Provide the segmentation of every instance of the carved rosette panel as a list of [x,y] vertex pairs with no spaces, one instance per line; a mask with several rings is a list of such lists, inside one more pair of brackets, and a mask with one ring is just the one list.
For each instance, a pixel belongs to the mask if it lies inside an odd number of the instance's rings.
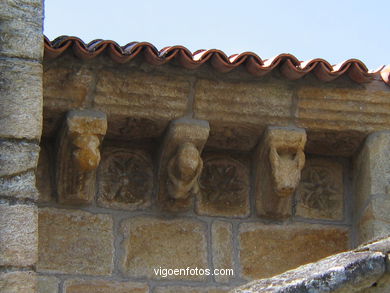
[[200,177],[200,186],[201,192],[198,194],[196,208],[198,214],[205,215],[230,216],[245,216],[249,214],[249,174],[248,170],[244,165],[237,161],[228,157],[213,157],[204,161],[203,171]]
[[307,163],[302,172],[302,178],[296,193],[296,215],[307,218],[311,218],[335,220],[343,220],[343,204],[344,200],[343,193],[343,177],[342,166],[340,163],[323,159],[310,159]]
[[132,210],[149,206],[153,185],[153,169],[151,160],[148,155],[140,151],[116,150],[109,150],[104,152],[108,155],[104,157],[98,172],[99,186],[98,203],[102,206],[107,207]]

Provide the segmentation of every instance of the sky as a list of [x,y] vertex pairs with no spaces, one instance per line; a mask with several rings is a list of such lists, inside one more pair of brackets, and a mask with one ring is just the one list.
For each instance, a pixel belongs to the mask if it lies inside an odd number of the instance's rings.
[[45,0],[45,16],[44,33],[51,40],[62,35],[77,36],[87,43],[95,39],[111,39],[122,45],[135,41],[146,41],[151,43],[158,49],[168,46],[182,45],[193,51],[200,49],[220,49],[228,55],[250,51],[254,52],[264,60],[282,53],[291,53],[302,61],[314,58],[324,58],[333,65],[352,58],[361,59],[369,69],[376,69],[380,66],[390,64],[390,32],[389,28],[390,0],[307,0],[239,0],[235,1],[207,0],[186,1],[172,0],[167,1],[147,0],[140,1],[124,0]]

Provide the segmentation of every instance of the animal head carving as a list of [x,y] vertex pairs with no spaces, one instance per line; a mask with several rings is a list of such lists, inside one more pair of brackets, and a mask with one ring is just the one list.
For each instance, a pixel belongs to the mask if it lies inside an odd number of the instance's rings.
[[300,180],[301,175],[301,171],[305,163],[305,156],[303,150],[292,150],[278,149],[271,146],[269,156],[270,162],[273,181],[274,190],[280,197],[289,196],[293,193],[297,186]]
[[269,152],[269,161],[271,169],[273,188],[276,194],[282,197],[289,196],[292,194],[298,185],[301,175],[301,171],[305,163],[304,147],[306,142],[306,133],[301,131],[295,131],[283,129],[269,129],[267,136],[267,141]]

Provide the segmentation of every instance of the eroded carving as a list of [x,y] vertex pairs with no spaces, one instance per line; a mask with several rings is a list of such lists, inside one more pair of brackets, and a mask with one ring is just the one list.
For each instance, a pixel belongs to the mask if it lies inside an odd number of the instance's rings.
[[199,194],[196,206],[197,213],[208,215],[233,216],[244,216],[248,214],[249,210],[249,175],[246,167],[238,161],[227,156],[225,157],[212,157],[206,160],[203,171],[200,178],[201,193]]
[[99,147],[107,130],[107,119],[105,114],[101,112],[89,110],[73,110],[68,113],[58,141],[57,164],[57,169],[56,176],[58,199],[61,203],[74,204],[82,204],[91,202],[95,193],[95,189],[96,169],[100,162],[100,154]]
[[162,209],[174,212],[186,211],[191,205],[193,197],[190,195],[198,193],[198,179],[202,171],[203,163],[200,155],[204,145],[208,137],[210,128],[206,121],[184,118],[171,122],[164,138],[160,153],[159,168],[158,174],[159,180],[159,186],[158,201],[159,205]]
[[260,143],[256,152],[255,164],[256,176],[256,205],[258,214],[261,215],[276,218],[282,218],[290,216],[292,212],[291,196],[298,185],[301,175],[301,171],[305,163],[304,147],[306,142],[306,132],[302,129],[276,128],[269,127],[266,131]]
[[83,134],[81,135],[77,135],[72,141],[73,145],[75,146],[75,150],[73,152],[73,157],[75,162],[78,166],[80,170],[86,171],[90,171],[96,169],[100,162],[100,152],[99,150],[100,142],[99,138],[95,135],[91,134]]
[[271,168],[272,176],[272,183],[274,191],[276,194],[282,197],[286,196],[290,196],[293,192],[298,184],[300,179],[301,171],[305,163],[305,156],[302,149],[297,150],[270,145],[269,159]]
[[150,203],[150,199],[153,187],[153,170],[151,160],[146,154],[140,151],[131,151],[119,149],[109,149],[104,152],[106,155],[101,164],[98,175],[99,181],[99,188],[98,203],[103,206],[110,207],[133,210],[142,207],[147,207]]
[[186,142],[180,146],[175,156],[171,158],[168,164],[168,191],[170,196],[175,199],[184,199],[188,197],[191,193],[196,195],[199,191],[198,179],[203,167],[203,162],[200,156],[198,149],[192,143]]
[[306,166],[302,172],[302,179],[297,189],[296,196],[296,215],[309,218],[316,218],[338,220],[342,220],[343,216],[343,190],[342,167],[340,163],[317,158],[309,160]]

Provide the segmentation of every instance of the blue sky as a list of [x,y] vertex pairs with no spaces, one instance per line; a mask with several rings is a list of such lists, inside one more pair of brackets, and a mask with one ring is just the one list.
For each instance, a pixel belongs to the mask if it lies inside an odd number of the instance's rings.
[[108,0],[45,0],[45,24],[44,33],[51,39],[61,35],[70,35],[77,36],[87,42],[97,38],[104,39],[111,39],[122,45],[132,41],[149,41],[159,49],[172,45],[183,45],[192,51],[199,49],[221,49],[228,55],[252,50],[264,59],[283,53],[291,53],[301,60],[306,60],[318,57],[323,58],[334,64],[354,57],[364,61],[369,69],[376,69],[381,65],[390,64],[390,37],[389,28],[390,0],[337,0],[324,0],[318,1],[294,0],[252,1],[248,0],[234,1],[202,0],[192,1],[176,0],[164,1],[146,0],[142,1]]

